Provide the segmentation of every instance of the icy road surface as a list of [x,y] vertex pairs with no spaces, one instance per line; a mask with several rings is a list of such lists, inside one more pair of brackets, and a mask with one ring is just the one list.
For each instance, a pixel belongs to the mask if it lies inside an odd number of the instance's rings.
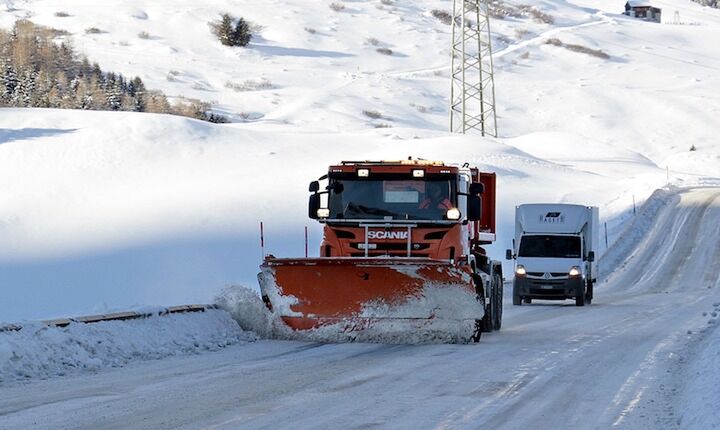
[[480,344],[407,346],[367,344],[327,344],[275,341],[262,341],[202,355],[131,364],[124,368],[7,386],[0,389],[0,429],[127,429],[385,428],[402,429],[425,428],[447,429],[504,428],[676,428],[689,421],[678,400],[692,387],[685,385],[687,366],[717,326],[709,312],[720,295],[717,268],[720,254],[720,190],[699,189],[670,198],[651,223],[639,219],[633,231],[648,231],[636,239],[630,234],[602,260],[621,260],[610,279],[596,289],[595,304],[580,309],[570,302],[542,302],[515,308],[507,303],[503,331],[483,337]]

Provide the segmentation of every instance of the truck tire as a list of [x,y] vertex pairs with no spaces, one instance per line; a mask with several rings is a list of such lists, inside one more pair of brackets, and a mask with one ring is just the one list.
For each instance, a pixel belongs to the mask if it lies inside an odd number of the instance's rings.
[[587,281],[587,286],[585,296],[585,300],[586,304],[590,305],[592,303],[593,297],[593,282],[590,280]]
[[475,329],[472,336],[471,335],[470,341],[474,343],[478,343],[480,340],[482,333],[482,320],[475,320]]
[[495,290],[495,302],[494,323],[493,327],[496,331],[501,329],[502,325],[503,303],[503,288],[502,277],[497,274],[494,276]]
[[493,321],[494,315],[492,303],[492,295],[485,306],[485,314],[482,320],[481,319],[482,325],[482,331],[488,333],[493,331]]
[[585,290],[584,286],[582,286],[579,291],[576,292],[576,296],[575,298],[576,302],[576,306],[584,306],[585,304]]

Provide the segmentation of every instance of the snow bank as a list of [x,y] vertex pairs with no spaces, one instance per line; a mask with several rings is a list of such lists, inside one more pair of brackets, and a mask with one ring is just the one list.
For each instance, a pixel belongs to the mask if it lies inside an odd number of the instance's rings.
[[670,203],[679,199],[678,193],[663,189],[659,189],[652,194],[639,210],[638,215],[631,220],[627,222],[624,231],[618,235],[618,240],[607,249],[600,261],[600,277],[604,279],[617,270],[618,266],[627,261],[631,252],[636,249],[638,242],[642,240],[655,225],[658,213]]
[[[687,373],[689,377],[685,386],[683,399],[680,409],[682,413],[680,424],[681,429],[720,429],[720,386],[718,382],[720,378],[720,330],[713,326],[713,332],[702,351],[694,360]],[[716,303],[715,309],[720,309],[720,303]]]
[[48,327],[41,323],[27,324],[19,331],[0,333],[0,385],[15,380],[59,376],[82,370],[99,370],[103,368],[123,366],[132,361],[158,359],[175,355],[194,354],[206,351],[215,351],[230,345],[254,341],[258,338],[256,334],[242,330],[225,311],[214,311],[159,316],[135,320],[102,322],[91,324],[74,323],[64,328]]

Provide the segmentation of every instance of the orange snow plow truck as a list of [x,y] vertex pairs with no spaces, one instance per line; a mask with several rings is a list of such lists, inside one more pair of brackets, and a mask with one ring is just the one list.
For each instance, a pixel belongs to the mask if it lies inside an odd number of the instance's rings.
[[425,333],[444,342],[463,342],[478,341],[481,333],[500,329],[502,316],[502,268],[499,262],[490,260],[483,246],[495,241],[495,173],[481,173],[477,168],[445,164],[441,162],[410,159],[401,161],[347,161],[330,167],[328,173],[310,184],[309,217],[325,224],[319,258],[265,258],[258,277],[265,305],[294,333],[313,332],[328,335],[327,339],[395,341],[404,337],[392,337],[398,332],[411,335]]

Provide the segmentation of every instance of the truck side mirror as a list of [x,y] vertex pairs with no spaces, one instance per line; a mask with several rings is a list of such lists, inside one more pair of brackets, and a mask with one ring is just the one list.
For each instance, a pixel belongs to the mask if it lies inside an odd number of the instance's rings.
[[485,189],[484,185],[481,183],[471,183],[469,187],[469,194],[475,196],[480,195],[484,193]]
[[309,185],[309,192],[315,193],[319,191],[319,181],[311,181]]
[[508,260],[512,260],[513,258],[513,254],[511,249],[507,249],[506,252],[506,259]]
[[595,260],[595,255],[594,251],[590,251],[588,254],[587,259],[588,262],[594,262]]
[[482,216],[482,207],[481,198],[477,195],[470,195],[467,199],[468,209],[467,214],[468,212],[468,217],[467,217],[469,221],[480,221]]
[[320,194],[313,194],[309,196],[308,211],[308,215],[310,219],[317,219],[319,218],[317,213],[320,208],[321,201],[320,198]]

